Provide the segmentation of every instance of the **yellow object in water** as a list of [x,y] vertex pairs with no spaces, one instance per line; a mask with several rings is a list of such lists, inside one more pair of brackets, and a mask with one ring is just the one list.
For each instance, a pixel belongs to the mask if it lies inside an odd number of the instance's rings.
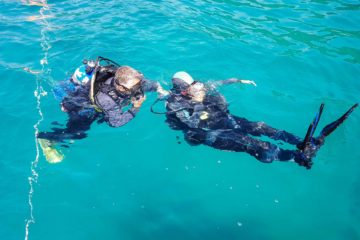
[[61,162],[64,158],[64,155],[51,146],[51,142],[49,140],[43,139],[38,139],[39,144],[47,161],[52,164]]

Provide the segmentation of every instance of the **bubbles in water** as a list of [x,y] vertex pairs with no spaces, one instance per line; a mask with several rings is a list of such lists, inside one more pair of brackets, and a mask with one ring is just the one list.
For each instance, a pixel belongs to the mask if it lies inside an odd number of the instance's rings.
[[41,65],[47,65],[48,63],[47,59],[41,59],[40,62]]
[[[39,11],[41,17],[44,17],[44,18],[39,18],[44,28],[40,29],[41,35],[41,44],[43,51],[43,57],[40,61],[42,68],[40,72],[33,72],[40,75],[36,76],[36,88],[34,94],[37,104],[37,109],[39,116],[39,120],[34,124],[35,134],[34,132],[36,151],[36,155],[35,159],[31,163],[31,175],[28,179],[30,188],[28,196],[28,203],[30,211],[30,215],[28,219],[25,220],[25,240],[28,240],[29,234],[30,225],[35,223],[35,218],[33,213],[34,209],[33,202],[34,186],[37,182],[39,175],[37,171],[37,167],[39,160],[40,153],[39,144],[37,140],[37,135],[39,131],[39,126],[43,119],[43,115],[41,109],[41,97],[46,96],[47,92],[42,89],[41,81],[44,76],[40,76],[41,73],[43,75],[45,71],[44,70],[48,63],[47,61],[48,51],[51,47],[45,35],[49,26],[48,22],[45,21],[44,11],[49,9],[46,0],[41,0],[40,4],[41,8]],[[29,69],[30,74],[32,72]]]

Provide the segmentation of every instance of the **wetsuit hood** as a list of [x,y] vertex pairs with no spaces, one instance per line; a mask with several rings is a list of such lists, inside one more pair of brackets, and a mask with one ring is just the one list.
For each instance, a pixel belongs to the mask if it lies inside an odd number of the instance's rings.
[[172,78],[174,79],[178,79],[189,85],[191,85],[194,81],[192,77],[186,72],[182,71],[175,73]]
[[180,92],[188,88],[194,81],[192,77],[187,73],[183,71],[181,71],[176,73],[175,73],[172,78],[173,89],[178,92]]

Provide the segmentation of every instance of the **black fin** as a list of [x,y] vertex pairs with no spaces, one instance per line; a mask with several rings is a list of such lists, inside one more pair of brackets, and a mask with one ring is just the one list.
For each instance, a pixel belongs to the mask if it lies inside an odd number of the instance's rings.
[[299,150],[303,150],[306,146],[311,140],[314,134],[319,122],[323,111],[324,105],[324,103],[323,102],[320,106],[319,110],[315,117],[313,121],[309,126],[305,137],[302,143],[297,146]]
[[338,119],[324,127],[320,134],[320,136],[316,138],[312,138],[315,131],[321,116],[324,105],[322,104],[319,111],[314,120],[310,125],[307,132],[306,136],[303,142],[297,146],[299,150],[296,155],[295,160],[300,166],[304,166],[308,169],[310,169],[312,165],[312,159],[320,148],[324,143],[325,138],[329,135],[339,126],[343,123],[359,104],[354,104],[349,110]]
[[343,123],[359,104],[357,103],[356,103],[345,113],[338,119],[333,122],[329,124],[324,127],[320,134],[320,136],[325,137],[329,135],[338,127]]

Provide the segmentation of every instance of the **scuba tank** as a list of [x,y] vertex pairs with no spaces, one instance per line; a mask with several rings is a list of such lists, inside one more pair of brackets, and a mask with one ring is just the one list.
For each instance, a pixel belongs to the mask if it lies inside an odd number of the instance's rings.
[[[101,83],[105,82],[109,78],[114,76],[117,68],[121,66],[121,65],[109,59],[100,56],[96,59],[95,64],[94,70],[90,83],[90,90],[89,97],[92,103],[97,111],[102,111],[96,105],[94,97],[95,97],[95,95],[98,91]],[[106,65],[101,65],[104,61]],[[87,61],[89,60],[83,60],[85,61],[83,62]]]

